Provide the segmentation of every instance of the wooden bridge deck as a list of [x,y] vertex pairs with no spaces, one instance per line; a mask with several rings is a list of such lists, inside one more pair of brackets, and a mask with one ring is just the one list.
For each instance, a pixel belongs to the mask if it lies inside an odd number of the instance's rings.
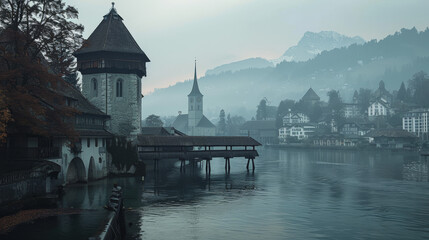
[[140,159],[147,160],[175,159],[192,160],[210,160],[213,158],[232,158],[236,157],[253,158],[259,156],[257,150],[204,150],[188,151],[184,150],[182,151],[174,151],[170,152],[164,151],[139,151],[139,155]]
[[206,160],[206,170],[210,171],[210,161],[214,158],[225,158],[225,168],[229,170],[230,168],[230,158],[239,157],[243,157],[248,159],[247,169],[248,168],[250,159],[254,167],[254,159],[259,155],[255,147],[262,145],[251,137],[238,137],[202,136],[146,136],[142,135],[138,137],[138,146],[139,158],[142,160],[153,160],[156,168],[158,160],[167,159],[174,159],[181,160],[183,166],[186,159],[193,162],[196,161]]

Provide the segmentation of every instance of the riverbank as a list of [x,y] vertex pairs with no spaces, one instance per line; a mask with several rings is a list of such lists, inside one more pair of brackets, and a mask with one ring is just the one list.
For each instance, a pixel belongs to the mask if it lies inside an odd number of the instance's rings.
[[415,148],[378,148],[374,146],[322,146],[306,144],[272,144],[268,145],[264,145],[264,147],[275,149],[308,149],[329,150],[340,150],[361,151],[378,152],[382,151],[391,152],[419,152],[419,149]]

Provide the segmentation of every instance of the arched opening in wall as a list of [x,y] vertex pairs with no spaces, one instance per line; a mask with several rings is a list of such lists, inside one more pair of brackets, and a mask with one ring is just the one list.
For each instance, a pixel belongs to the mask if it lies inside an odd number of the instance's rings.
[[78,158],[74,158],[70,163],[67,170],[66,177],[66,182],[68,183],[85,182],[86,180],[86,174],[85,167],[83,162],[80,158],[76,157]]
[[96,169],[94,159],[95,158],[91,157],[89,162],[88,173],[88,181],[91,181],[96,179]]

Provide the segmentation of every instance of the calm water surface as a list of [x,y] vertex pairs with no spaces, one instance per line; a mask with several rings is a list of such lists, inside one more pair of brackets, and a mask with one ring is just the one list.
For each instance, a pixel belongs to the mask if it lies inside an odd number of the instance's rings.
[[56,217],[21,226],[8,236],[16,237],[25,235],[22,230],[29,236],[40,235],[42,240],[49,236],[53,239],[84,239],[100,229],[107,212],[101,209],[114,181],[124,186],[125,202],[127,209],[127,222],[132,222],[129,238],[158,239],[338,239],[429,239],[429,187],[428,164],[415,153],[364,152],[359,151],[307,150],[280,150],[268,149],[260,151],[261,158],[256,159],[256,171],[246,172],[246,159],[231,159],[231,171],[229,175],[225,174],[223,159],[213,159],[211,178],[207,177],[203,168],[197,168],[194,172],[189,167],[184,175],[179,172],[178,165],[167,167],[156,175],[150,174],[144,182],[135,178],[124,178],[103,180],[84,186],[74,186],[67,189],[67,194],[60,204],[64,207],[73,207],[85,209],[83,215]]

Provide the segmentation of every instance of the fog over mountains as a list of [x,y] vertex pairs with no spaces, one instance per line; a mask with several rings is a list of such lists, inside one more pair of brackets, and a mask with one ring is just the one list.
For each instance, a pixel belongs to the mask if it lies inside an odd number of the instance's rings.
[[[271,105],[277,106],[280,101],[287,98],[298,100],[306,91],[311,86],[322,99],[326,99],[326,93],[331,89],[338,89],[345,100],[349,100],[355,89],[363,88],[376,88],[380,80],[384,81],[388,90],[398,90],[402,81],[406,82],[415,73],[422,70],[429,73],[429,29],[421,32],[414,29],[403,29],[379,41],[373,40],[363,43],[361,38],[357,37],[349,38],[336,33],[330,32],[313,33],[307,32],[297,45],[288,49],[282,57],[288,57],[295,60],[308,58],[309,60],[300,62],[290,61],[284,61],[274,66],[271,62],[260,58],[249,59],[220,66],[212,70],[207,71],[206,76],[199,78],[199,87],[204,96],[204,113],[208,118],[213,119],[217,118],[221,109],[232,115],[241,115],[249,119],[255,115],[256,107],[260,100],[266,97]],[[188,80],[176,84],[170,87],[156,90],[143,98],[143,117],[153,114],[164,116],[176,116],[178,111],[187,112],[187,95],[191,91],[192,81]],[[331,46],[340,46],[330,50]],[[190,77],[194,69],[190,69]]]
[[243,69],[258,68],[275,67],[275,65],[283,61],[294,61],[298,62],[302,61],[306,61],[316,56],[323,51],[331,50],[337,48],[347,47],[353,44],[361,44],[365,43],[365,40],[358,36],[352,38],[332,31],[323,31],[318,33],[310,32],[306,32],[297,45],[290,47],[279,59],[268,60],[260,57],[247,59],[222,65],[210,70],[206,70],[206,75],[211,75],[229,71],[233,72],[238,71]]
[[323,31],[318,33],[310,32],[306,32],[297,45],[289,48],[282,56],[279,60],[294,61],[298,62],[302,61],[306,61],[314,57],[319,54],[323,51],[328,51],[337,48],[347,47],[353,44],[361,44],[366,43],[364,39],[358,36],[352,37],[345,36],[333,31]]

